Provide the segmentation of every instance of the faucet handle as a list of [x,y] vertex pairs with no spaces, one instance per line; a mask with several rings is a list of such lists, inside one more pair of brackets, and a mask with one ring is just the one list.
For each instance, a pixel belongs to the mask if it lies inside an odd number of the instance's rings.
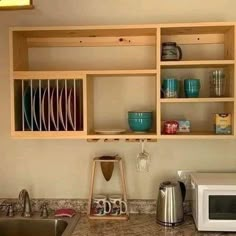
[[40,216],[43,218],[47,218],[49,214],[48,213],[47,204],[45,203],[43,203],[41,207],[41,212]]
[[7,211],[6,216],[10,217],[14,217],[14,208],[12,203],[10,203],[7,207]]
[[8,202],[4,201],[0,206],[1,207],[5,207],[6,211],[6,216],[9,217],[13,217],[14,215],[14,205],[13,207],[14,203],[10,202]]

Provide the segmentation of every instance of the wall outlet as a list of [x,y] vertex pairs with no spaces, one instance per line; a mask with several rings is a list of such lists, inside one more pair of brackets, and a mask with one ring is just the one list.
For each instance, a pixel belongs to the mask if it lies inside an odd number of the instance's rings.
[[184,183],[186,188],[186,195],[185,199],[188,200],[192,200],[192,192],[191,181],[190,174],[198,171],[188,170],[178,170],[177,172],[178,180]]
[[195,172],[197,171],[187,170],[178,170],[177,173],[179,181],[183,182],[185,185],[187,189],[191,189],[191,183],[190,174]]

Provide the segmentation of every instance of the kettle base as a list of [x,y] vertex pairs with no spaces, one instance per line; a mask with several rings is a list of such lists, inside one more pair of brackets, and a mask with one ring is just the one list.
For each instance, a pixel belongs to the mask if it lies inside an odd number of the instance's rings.
[[173,223],[159,221],[157,218],[156,222],[161,225],[163,226],[172,227],[178,226],[182,224],[183,224],[184,220],[183,220],[179,222]]

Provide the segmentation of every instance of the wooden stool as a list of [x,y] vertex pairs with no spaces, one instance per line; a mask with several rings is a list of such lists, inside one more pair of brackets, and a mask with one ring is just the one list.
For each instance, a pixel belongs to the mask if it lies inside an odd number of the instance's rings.
[[113,162],[114,164],[118,164],[119,168],[120,175],[122,187],[122,196],[124,201],[127,202],[127,198],[126,185],[124,174],[124,169],[122,159],[123,158],[117,157],[115,159],[109,160],[102,160],[97,157],[95,158],[94,158],[92,167],[91,180],[89,196],[88,205],[88,212],[87,212],[89,219],[103,219],[124,220],[128,220],[128,211],[126,215],[122,215],[112,216],[107,215],[103,216],[95,216],[91,214],[91,210],[93,195],[94,183],[95,175],[96,163],[101,164],[101,162]]

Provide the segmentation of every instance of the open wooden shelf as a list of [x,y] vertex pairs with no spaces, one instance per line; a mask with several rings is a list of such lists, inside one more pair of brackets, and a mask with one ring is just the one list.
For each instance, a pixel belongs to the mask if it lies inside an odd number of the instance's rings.
[[160,27],[163,35],[186,35],[205,34],[224,34],[232,28],[235,24],[235,22],[201,22],[197,23],[178,23],[172,24],[174,23],[160,24]]
[[155,139],[157,138],[157,134],[153,133],[139,133],[129,132],[131,133],[127,133],[112,135],[107,135],[92,133],[93,134],[88,134],[87,137],[89,139]]
[[234,135],[219,135],[209,131],[210,132],[201,132],[199,131],[197,132],[183,133],[179,133],[175,135],[166,135],[164,134],[160,135],[160,139],[233,139],[234,137]]
[[212,98],[163,98],[159,101],[162,103],[204,103],[227,102],[234,102],[234,98],[228,97],[220,97],[216,98],[210,97]]
[[128,142],[132,142],[132,140],[137,142],[140,140],[145,140],[154,141],[172,139],[233,139],[235,135],[218,135],[213,132],[199,132],[181,133],[174,135],[164,135],[166,134],[158,135],[154,134],[142,135],[129,135],[125,134],[121,135],[87,135],[83,132],[77,131],[76,132],[72,131],[61,131],[57,132],[51,131],[39,131],[35,132],[29,131],[15,131],[17,132],[12,132],[12,137],[18,139],[86,139],[89,141],[96,141],[100,140],[109,141],[118,141],[123,140]]
[[160,63],[161,67],[165,68],[169,68],[173,67],[177,68],[192,67],[223,67],[231,65],[234,65],[235,61],[233,60],[196,60],[192,61],[161,61]]
[[146,69],[144,70],[94,70],[68,71],[14,71],[13,73],[13,77],[15,80],[34,79],[46,79],[67,78],[78,78],[82,76],[87,75],[100,76],[98,75],[105,76],[110,76],[115,75],[113,76],[137,75],[155,75],[158,71],[154,69]]
[[86,139],[86,132],[82,131],[13,131],[12,133],[12,137],[14,138],[29,139]]

